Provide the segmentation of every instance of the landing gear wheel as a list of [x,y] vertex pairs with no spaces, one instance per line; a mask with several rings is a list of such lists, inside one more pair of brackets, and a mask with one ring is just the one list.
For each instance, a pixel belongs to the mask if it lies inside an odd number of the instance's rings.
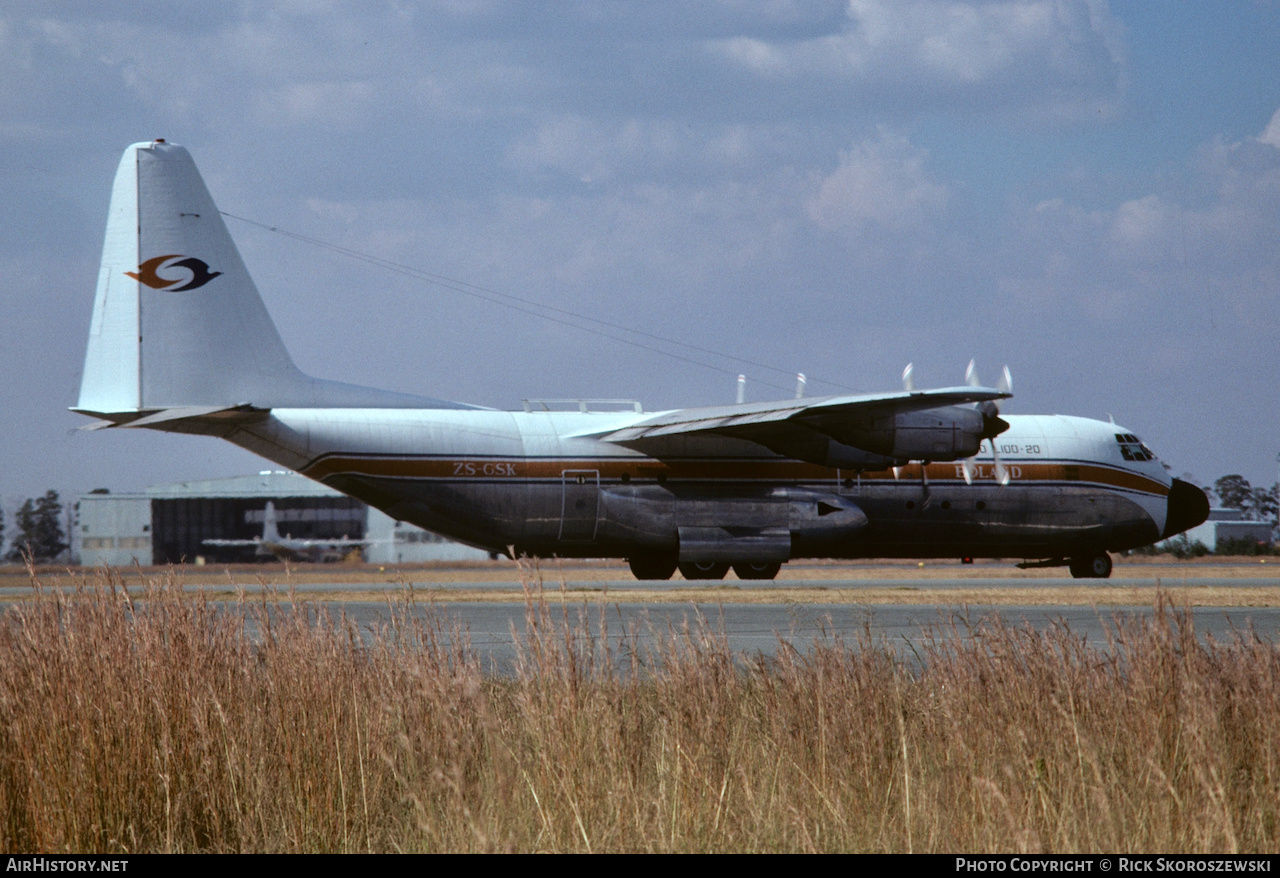
[[1100,554],[1072,557],[1069,561],[1069,570],[1074,578],[1109,578],[1111,574],[1113,565],[1110,556],[1104,552]]
[[775,578],[781,569],[781,563],[757,562],[734,563],[733,569],[739,580],[771,580]]
[[628,559],[629,567],[637,580],[668,580],[674,573],[677,566],[676,561],[673,557],[655,556],[639,556]]
[[684,562],[677,566],[686,580],[708,580],[723,579],[729,569],[730,564],[721,562]]

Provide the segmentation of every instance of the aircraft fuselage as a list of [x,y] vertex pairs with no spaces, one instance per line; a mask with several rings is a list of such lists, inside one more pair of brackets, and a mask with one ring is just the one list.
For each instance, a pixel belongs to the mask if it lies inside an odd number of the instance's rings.
[[1156,541],[1167,531],[1173,481],[1158,460],[1125,460],[1119,438],[1127,432],[1114,424],[1067,416],[1006,416],[1011,428],[994,440],[1009,475],[1008,484],[998,482],[989,441],[984,442],[967,483],[959,460],[875,471],[854,471],[789,460],[732,437],[675,437],[660,458],[592,437],[652,415],[609,412],[501,412],[497,411],[276,409],[261,422],[226,436],[239,445],[376,506],[394,517],[491,551],[567,557],[625,557],[664,553],[740,560],[815,557],[1060,557],[1129,549]]

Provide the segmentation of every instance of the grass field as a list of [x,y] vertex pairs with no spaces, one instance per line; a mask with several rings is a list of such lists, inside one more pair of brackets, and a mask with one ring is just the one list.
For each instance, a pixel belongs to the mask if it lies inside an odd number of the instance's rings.
[[[489,678],[459,632],[393,598],[387,626],[370,636],[318,603],[278,603],[269,595],[218,606],[204,594],[180,591],[182,571],[152,576],[136,571],[32,582],[41,599],[12,604],[0,624],[0,846],[7,851],[1047,851],[1276,852],[1280,845],[1280,654],[1273,644],[1245,636],[1228,643],[1206,642],[1164,591],[1155,596],[1155,615],[1116,623],[1107,647],[1094,649],[1064,627],[1044,631],[988,625],[976,638],[941,629],[915,645],[918,660],[909,667],[869,636],[769,658],[733,655],[717,630],[693,628],[651,637],[591,638],[582,616],[599,610],[539,591],[536,571],[524,568],[528,635],[519,638],[517,674]],[[121,585],[142,578],[147,591],[131,596]]]

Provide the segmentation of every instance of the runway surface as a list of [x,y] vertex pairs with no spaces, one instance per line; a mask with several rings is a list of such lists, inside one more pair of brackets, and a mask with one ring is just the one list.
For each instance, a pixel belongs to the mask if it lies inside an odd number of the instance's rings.
[[[1107,648],[1123,625],[1154,614],[1153,607],[1008,606],[959,608],[941,605],[897,606],[861,606],[846,604],[640,604],[621,602],[606,604],[556,605],[550,618],[567,622],[609,646],[622,662],[633,650],[652,656],[663,645],[681,641],[681,633],[722,639],[726,648],[745,657],[774,655],[781,648],[806,653],[816,644],[886,647],[914,664],[924,662],[931,644],[941,640],[972,641],[999,625],[1043,632],[1065,628],[1073,638],[1100,649]],[[525,607],[504,603],[459,603],[422,607],[416,611],[438,613],[447,641],[463,635],[489,669],[509,671],[516,661],[517,643],[529,635]],[[1222,644],[1238,636],[1280,642],[1280,607],[1234,609],[1202,608],[1190,610],[1185,617],[1203,643],[1210,637]],[[387,605],[353,601],[335,606],[368,633],[387,622]]]
[[[931,564],[795,565],[776,581],[636,581],[618,564],[567,563],[517,566],[510,561],[462,568],[343,569],[333,567],[217,570],[203,569],[114,571],[112,580],[138,598],[161,581],[181,588],[184,594],[220,602],[314,602],[334,617],[346,616],[370,639],[387,624],[396,610],[434,616],[447,639],[464,636],[488,666],[502,673],[515,666],[518,641],[527,635],[528,608],[541,600],[552,618],[577,626],[614,651],[615,661],[626,661],[629,653],[652,651],[686,629],[722,639],[727,648],[744,656],[776,654],[779,649],[806,651],[817,642],[885,646],[915,661],[937,637],[976,638],[995,624],[1045,631],[1063,627],[1092,646],[1105,647],[1121,625],[1140,617],[1150,617],[1158,600],[1183,611],[1199,638],[1226,641],[1241,635],[1278,642],[1280,623],[1280,564],[1265,565],[1253,559],[1232,564],[1118,564],[1112,580],[1079,580],[1063,577],[1060,570],[1017,571],[1008,564]],[[101,588],[102,571],[49,571],[40,574],[38,587],[18,576],[0,577],[0,603],[65,596],[79,588]]]

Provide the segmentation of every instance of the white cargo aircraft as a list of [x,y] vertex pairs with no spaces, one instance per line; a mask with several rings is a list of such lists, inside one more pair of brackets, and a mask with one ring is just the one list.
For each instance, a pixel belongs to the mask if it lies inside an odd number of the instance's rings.
[[295,367],[189,154],[184,148],[158,140],[128,147],[115,179],[77,412],[103,419],[93,427],[136,427],[220,437],[377,507],[389,515],[489,551],[544,556],[626,558],[638,579],[719,578],[732,566],[740,578],[772,578],[791,558],[1021,558],[1036,566],[1067,565],[1076,577],[1107,577],[1112,565],[1108,552],[1143,546],[1196,525],[1207,517],[1208,501],[1200,489],[1172,477],[1136,435],[1114,424],[1074,417],[998,415],[1007,390],[973,386],[854,395],[661,411],[526,410],[509,412],[315,379]]

